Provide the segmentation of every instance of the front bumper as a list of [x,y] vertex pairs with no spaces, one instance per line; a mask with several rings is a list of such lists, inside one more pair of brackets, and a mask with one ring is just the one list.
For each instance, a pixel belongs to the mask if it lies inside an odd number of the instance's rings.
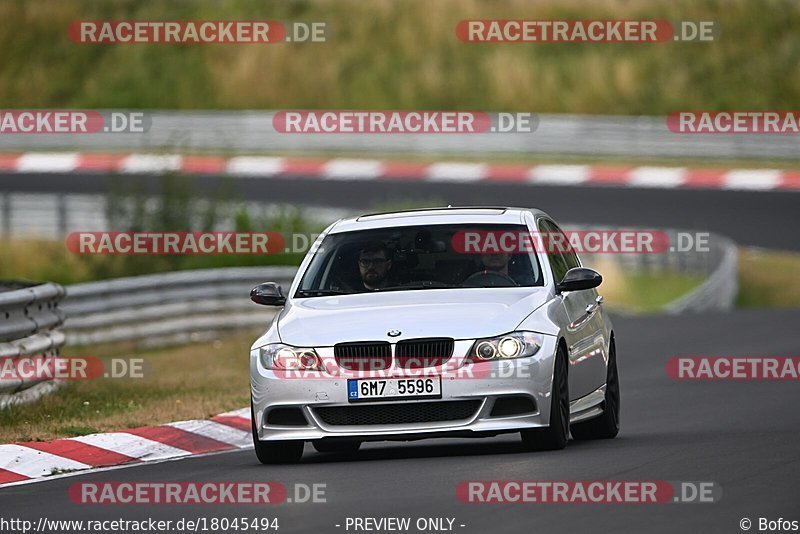
[[[349,403],[347,396],[347,378],[359,378],[358,374],[350,373],[347,377],[320,375],[313,378],[286,377],[264,368],[258,357],[251,355],[251,393],[257,432],[260,440],[313,440],[325,438],[337,438],[365,440],[408,439],[454,435],[490,435],[545,426],[549,426],[550,398],[554,358],[557,340],[552,336],[544,336],[543,345],[534,356],[504,361],[492,361],[472,364],[473,373],[448,372],[442,377],[441,399],[379,401],[364,403]],[[382,406],[396,415],[398,410],[437,411],[441,418],[444,406],[421,406],[421,404],[460,402],[457,419],[425,421],[423,417],[416,421],[389,424],[373,417],[368,424],[331,424],[331,418],[324,416],[322,408],[337,407],[346,410],[370,406],[375,414],[380,415]],[[305,418],[305,424],[276,424],[267,420],[271,411],[286,408],[299,410]],[[532,399],[532,408],[508,416],[508,409],[497,415],[498,399]],[[468,352],[474,340],[456,341],[453,359],[460,362]],[[386,378],[409,376],[400,369],[391,369]],[[332,348],[316,349],[322,358],[332,357]],[[467,410],[464,401],[473,401]]]

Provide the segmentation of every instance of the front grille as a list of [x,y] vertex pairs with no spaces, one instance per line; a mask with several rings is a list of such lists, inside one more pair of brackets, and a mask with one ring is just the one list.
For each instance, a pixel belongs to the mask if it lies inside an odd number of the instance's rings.
[[450,338],[431,338],[425,339],[406,340],[398,342],[396,349],[395,356],[398,366],[402,368],[417,368],[438,366],[442,365],[449,360],[453,353],[454,349],[454,340]]
[[389,342],[356,342],[352,343],[341,343],[334,346],[334,355],[337,363],[341,368],[353,371],[374,371],[387,369],[391,367],[391,350]]
[[463,420],[473,417],[481,405],[481,400],[472,400],[398,403],[390,404],[320,407],[313,410],[326,425],[337,426],[376,425],[393,425]]

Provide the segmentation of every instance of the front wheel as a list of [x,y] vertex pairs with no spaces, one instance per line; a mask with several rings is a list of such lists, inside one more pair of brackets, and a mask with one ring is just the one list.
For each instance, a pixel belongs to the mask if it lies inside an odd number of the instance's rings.
[[603,413],[599,416],[590,420],[572,425],[571,432],[574,439],[579,440],[602,439],[610,439],[616,437],[619,431],[620,390],[619,377],[617,368],[615,344],[612,338],[610,343],[605,396],[603,403]]
[[295,440],[287,441],[264,442],[259,439],[256,427],[253,407],[251,402],[251,422],[252,434],[255,452],[258,459],[262,464],[287,464],[299,462],[303,455],[304,442]]
[[568,376],[567,357],[563,347],[559,346],[555,357],[553,379],[551,391],[550,422],[548,427],[525,430],[521,432],[523,444],[527,450],[535,451],[558,450],[565,448],[568,440],[570,426],[569,421],[570,414],[569,401]]

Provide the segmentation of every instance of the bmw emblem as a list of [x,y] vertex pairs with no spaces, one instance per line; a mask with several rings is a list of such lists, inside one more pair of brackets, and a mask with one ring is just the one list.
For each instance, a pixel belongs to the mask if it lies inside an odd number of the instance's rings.
[[401,335],[401,331],[397,330],[391,330],[387,332],[388,336],[392,337],[396,337],[400,335]]

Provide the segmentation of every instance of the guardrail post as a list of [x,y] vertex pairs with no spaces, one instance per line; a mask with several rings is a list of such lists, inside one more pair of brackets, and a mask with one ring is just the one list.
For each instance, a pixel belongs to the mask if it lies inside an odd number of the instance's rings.
[[2,210],[2,214],[0,217],[0,233],[5,237],[11,237],[11,209],[12,211],[11,193],[5,192],[0,200]]
[[57,197],[57,235],[63,237],[67,235],[68,221],[67,194],[61,193]]

